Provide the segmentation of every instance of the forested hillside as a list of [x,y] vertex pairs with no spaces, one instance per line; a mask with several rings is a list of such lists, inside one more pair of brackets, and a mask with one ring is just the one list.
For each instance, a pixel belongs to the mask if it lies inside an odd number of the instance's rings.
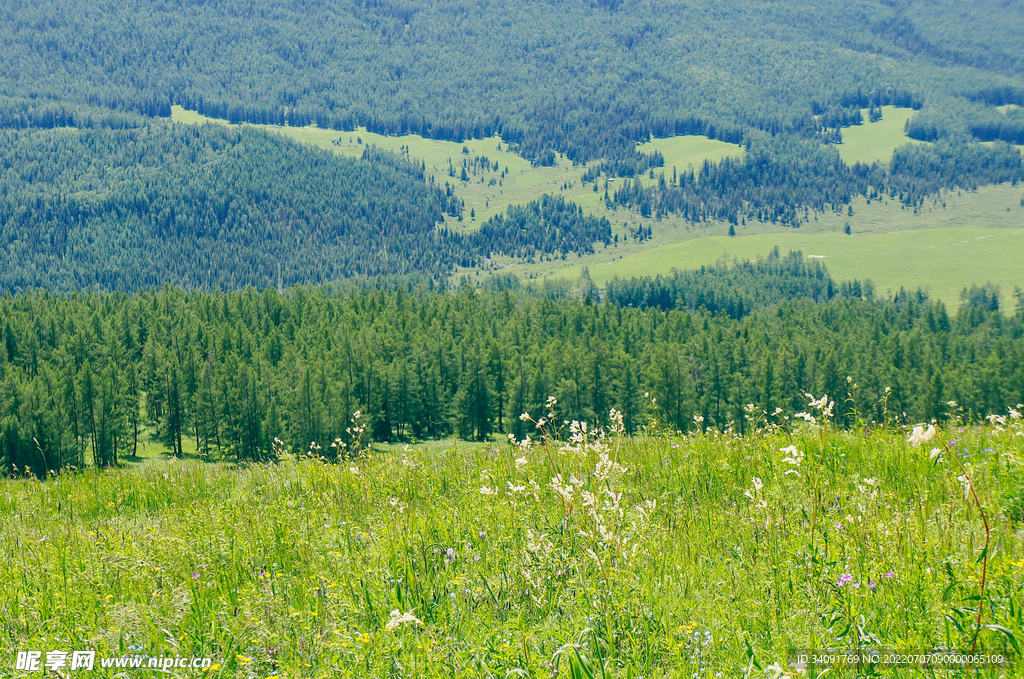
[[[867,420],[920,421],[960,414],[974,419],[1024,401],[1024,305],[1011,318],[1000,312],[997,292],[981,287],[968,292],[956,317],[918,292],[876,301],[864,286],[836,286],[822,269],[794,257],[755,267],[717,268],[645,285],[672,288],[683,303],[623,307],[637,295],[619,283],[612,287],[614,302],[596,303],[591,295],[554,298],[527,290],[487,293],[466,287],[454,293],[348,287],[331,296],[322,288],[297,288],[284,295],[275,292],[189,293],[172,288],[136,294],[19,295],[1,298],[0,419],[5,464],[41,470],[71,464],[112,464],[136,451],[141,432],[152,431],[173,451],[194,450],[215,457],[254,461],[274,456],[275,438],[302,452],[315,442],[326,457],[339,454],[331,442],[352,443],[351,419],[360,410],[367,440],[387,441],[457,436],[472,439],[503,431],[521,438],[530,432],[520,413],[540,413],[549,395],[557,397],[561,417],[601,423],[615,407],[631,433],[655,415],[663,425],[684,430],[697,426],[746,431],[748,415],[774,420],[805,407],[804,391],[831,396],[839,425],[857,412]],[[692,306],[701,287],[706,300],[697,310],[661,307]],[[759,295],[765,285],[787,293]],[[642,395],[656,397],[657,414]]]
[[[647,219],[674,216],[693,222],[758,220],[797,227],[819,210],[844,210],[857,196],[890,196],[914,208],[938,190],[1020,180],[1023,121],[1024,65],[1019,37],[1024,31],[1024,11],[1015,3],[844,0],[824,10],[817,2],[566,0],[497,4],[484,0],[335,0],[101,1],[13,0],[0,9],[0,129],[4,169],[0,218],[1,287],[17,290],[29,287],[131,289],[170,282],[200,289],[324,282],[346,277],[417,272],[440,278],[495,254],[527,261],[589,250],[613,237],[607,224],[586,219],[575,206],[547,198],[500,216],[469,238],[437,225],[462,213],[459,184],[430,186],[421,169],[372,150],[364,163],[335,159],[255,133],[189,132],[158,125],[175,104],[227,121],[370,131],[460,141],[500,134],[508,148],[541,166],[554,164],[557,151],[587,166],[582,181],[602,181],[607,206],[627,207]],[[889,163],[847,166],[835,150],[844,126],[860,124],[864,107],[875,120],[885,104],[916,108],[907,134],[934,145],[899,148]],[[609,185],[607,180],[647,173],[664,162],[663,155],[638,153],[636,144],[651,137],[696,134],[743,145],[744,157],[671,172],[671,181]]]
[[358,160],[308,148],[279,136],[251,129],[234,130],[217,126],[189,127],[158,123],[137,128],[0,131],[0,287],[14,292],[25,288],[134,290],[170,284],[202,289],[231,289],[317,283],[348,277],[417,273],[443,278],[458,264],[469,265],[493,254],[519,254],[528,258],[590,250],[595,241],[608,242],[611,230],[607,221],[583,216],[575,206],[556,199],[529,206],[470,235],[450,232],[444,226],[445,215],[460,216],[463,207],[450,188],[427,183],[421,167],[371,148]]
[[967,133],[974,121],[999,119],[986,103],[1024,103],[1019,37],[1024,30],[1024,12],[1017,4],[974,0],[962,4],[915,1],[845,0],[827,8],[809,0],[762,4],[745,0],[652,3],[638,0],[573,0],[496,4],[483,0],[404,0],[240,1],[162,3],[151,0],[73,2],[12,0],[0,13],[6,68],[0,86],[11,110],[86,105],[167,116],[172,102],[232,121],[310,123],[349,129],[359,123],[375,130],[457,139],[501,133],[531,158],[552,147],[580,160],[628,153],[633,141],[682,126],[720,137],[737,137],[747,128],[805,133],[860,119],[859,107],[887,103],[924,106],[938,134]]

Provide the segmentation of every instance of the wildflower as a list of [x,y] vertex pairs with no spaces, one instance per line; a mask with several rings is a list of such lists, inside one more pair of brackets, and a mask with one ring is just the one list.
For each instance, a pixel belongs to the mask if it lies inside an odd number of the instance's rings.
[[523,412],[518,418],[522,421],[526,421],[530,419],[531,419],[529,414],[527,413],[529,412]]
[[886,572],[884,575],[884,577],[889,578],[895,578],[896,575],[895,572]]
[[414,616],[412,610],[402,613],[397,609],[390,611],[390,620],[386,623],[385,628],[388,630],[393,630],[405,624],[423,624],[421,620]]
[[479,491],[481,495],[496,495],[498,491],[496,488],[492,488],[487,486],[482,486]]
[[622,433],[625,431],[623,417],[622,413],[612,407],[609,412],[609,420],[611,423],[610,429],[612,433]]
[[530,461],[524,456],[516,459],[515,462],[516,469],[518,470],[528,465]]
[[562,500],[566,503],[572,503],[575,489],[571,479],[569,484],[563,484],[562,475],[558,474],[550,481],[550,486],[555,492],[561,496]]
[[449,547],[445,553],[445,560],[447,564],[454,562],[457,558],[457,554],[453,548]]
[[812,425],[816,424],[816,418],[812,415],[806,412],[799,412],[794,414],[794,418],[801,418]]
[[510,482],[508,482],[508,493],[514,495],[525,491],[526,487],[521,485],[519,486],[514,485]]
[[936,433],[935,427],[929,423],[926,430],[924,425],[918,425],[913,428],[911,435],[907,440],[912,446],[917,447],[924,443],[926,443],[934,437]]
[[191,579],[199,579],[200,577],[201,576],[197,573],[193,573],[191,577],[193,578]]
[[837,586],[841,587],[852,582],[854,577],[848,573],[843,573],[839,578],[837,582]]
[[[800,467],[804,458],[804,453],[798,449],[794,444],[779,450],[787,455],[785,456],[782,461],[795,467]],[[783,475],[793,474],[799,477],[799,472],[794,469],[789,469]]]
[[875,592],[877,588],[877,583],[873,581],[872,581],[869,576],[868,581],[868,585],[869,589],[873,592]]

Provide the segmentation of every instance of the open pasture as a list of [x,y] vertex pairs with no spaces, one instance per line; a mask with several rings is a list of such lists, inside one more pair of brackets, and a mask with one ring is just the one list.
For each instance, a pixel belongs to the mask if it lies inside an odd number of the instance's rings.
[[912,139],[905,134],[905,125],[915,113],[914,109],[894,106],[882,106],[882,119],[876,122],[869,122],[867,109],[862,110],[862,125],[846,127],[841,130],[843,142],[837,146],[841,157],[847,164],[880,162],[886,163],[890,160],[895,149],[907,143],[924,143]]

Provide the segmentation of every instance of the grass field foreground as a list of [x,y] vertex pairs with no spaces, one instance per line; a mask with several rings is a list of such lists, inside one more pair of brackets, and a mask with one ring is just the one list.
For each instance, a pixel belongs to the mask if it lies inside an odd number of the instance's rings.
[[[849,432],[831,430],[822,400],[790,432],[751,414],[746,437],[711,432],[685,435],[650,432],[632,439],[571,424],[556,442],[537,429],[534,443],[454,445],[441,451],[412,448],[329,464],[301,453],[274,464],[239,467],[183,460],[118,471],[63,474],[43,481],[10,478],[0,484],[0,606],[4,612],[0,648],[6,658],[21,648],[95,648],[100,654],[210,656],[215,662],[202,677],[766,677],[797,676],[786,660],[793,648],[936,647],[1012,652],[1023,632],[1024,428],[1016,411],[985,426],[947,425],[934,435],[880,426]],[[1005,668],[993,667],[970,676],[1007,676]]]

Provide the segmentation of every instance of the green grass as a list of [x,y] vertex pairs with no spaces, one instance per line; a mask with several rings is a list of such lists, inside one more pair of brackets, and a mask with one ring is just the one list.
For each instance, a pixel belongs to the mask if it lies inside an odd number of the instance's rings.
[[[905,431],[873,427],[869,434],[805,428],[766,430],[748,438],[710,434],[593,438],[575,448],[551,442],[521,450],[501,443],[395,449],[336,465],[288,455],[280,464],[243,466],[180,461],[129,469],[0,481],[0,654],[11,664],[16,649],[95,649],[100,655],[143,654],[213,657],[208,677],[555,677],[583,677],[584,660],[598,677],[740,677],[752,663],[785,667],[790,650],[802,647],[970,648],[984,532],[977,510],[966,503],[954,461],[908,445]],[[951,427],[940,434],[964,453],[993,529],[982,620],[980,643],[987,650],[1004,651],[1022,634],[1022,517],[1024,473],[1019,456],[1018,420],[1007,429]],[[388,629],[394,611],[416,618]],[[749,676],[779,676],[755,669]],[[1003,676],[994,670],[970,676]]]
[[[581,178],[587,168],[572,163],[559,153],[554,167],[537,167],[508,149],[508,145],[498,137],[461,143],[429,139],[416,135],[386,136],[367,132],[364,127],[352,132],[342,132],[315,127],[257,126],[330,151],[351,156],[360,156],[369,143],[426,164],[427,172],[439,184],[450,183],[465,203],[464,222],[451,220],[449,227],[472,230],[492,216],[503,213],[508,206],[524,204],[545,194],[561,195],[574,201],[590,214],[614,218],[614,212],[606,209],[602,201],[603,193],[593,192],[593,184],[583,185]],[[725,155],[740,153],[740,147],[696,136],[655,140],[638,148],[647,152],[657,148],[665,154],[667,171],[671,174],[670,158],[683,170],[691,163],[698,168],[704,159],[718,160]],[[470,172],[469,181],[460,181],[460,162],[485,156],[491,163],[498,162],[498,170]],[[188,124],[212,123],[229,124],[222,120],[212,119],[174,105],[171,119]],[[455,168],[456,177],[449,177],[449,159]]]
[[[728,224],[721,224],[696,230],[663,223],[652,243],[621,245],[588,257],[511,269],[533,277],[577,278],[583,265],[588,267],[592,278],[600,285],[613,277],[666,274],[673,269],[695,268],[725,258],[749,259],[764,255],[777,245],[782,251],[801,250],[806,255],[820,255],[835,279],[872,279],[879,293],[921,287],[954,308],[959,305],[958,292],[974,283],[994,282],[1002,287],[1005,302],[1011,307],[1013,287],[1024,287],[1024,269],[1019,263],[1024,252],[1024,209],[1020,205],[1021,189],[1008,184],[969,191],[949,191],[915,211],[895,202],[855,200],[853,215],[828,213],[817,216],[798,230],[753,222],[738,227],[737,237],[727,237]],[[846,223],[851,224],[852,236],[842,233]]]
[[650,174],[640,177],[643,184],[649,185],[657,181],[660,176],[665,176],[667,180],[671,180],[674,168],[679,174],[691,169],[697,173],[705,160],[718,163],[728,157],[743,158],[744,147],[698,135],[687,135],[667,138],[653,139],[636,147],[638,152],[647,153],[660,152],[664,158],[664,168],[653,171],[653,179]]
[[[739,238],[716,236],[674,243],[605,264],[594,264],[589,267],[591,278],[600,285],[613,277],[643,276],[669,272],[673,268],[690,270],[723,258],[751,259],[765,255],[777,246],[781,251],[800,250],[807,256],[822,259],[835,280],[871,279],[880,293],[895,292],[901,287],[909,289],[924,288],[934,297],[956,308],[960,290],[972,283],[991,282],[1002,286],[1006,298],[1016,285],[1024,288],[1024,269],[1019,256],[1024,249],[1024,229],[951,228],[874,234],[804,234],[799,232],[755,235]],[[568,270],[559,275],[573,277],[578,271]]]
[[862,110],[863,123],[858,126],[851,126],[842,129],[843,143],[837,147],[842,158],[846,163],[852,165],[858,162],[869,164],[873,162],[889,162],[895,149],[907,143],[922,143],[908,137],[905,132],[905,124],[914,114],[914,109],[889,106],[883,106],[882,111],[882,119],[874,123],[868,122],[867,109]]

